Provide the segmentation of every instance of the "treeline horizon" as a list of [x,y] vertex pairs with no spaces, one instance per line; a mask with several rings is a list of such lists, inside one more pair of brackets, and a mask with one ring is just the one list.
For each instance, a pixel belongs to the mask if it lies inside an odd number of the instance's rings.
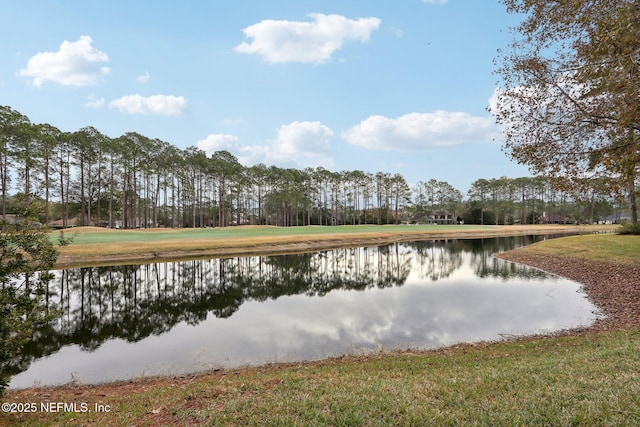
[[64,132],[49,124],[32,124],[28,117],[6,106],[0,106],[0,192],[3,220],[7,215],[34,212],[45,225],[58,220],[63,228],[72,225],[95,225],[114,228],[185,227],[219,227],[247,224],[289,226],[310,225],[418,223],[423,222],[497,224],[549,222],[591,222],[615,215],[620,220],[624,198],[608,196],[605,186],[595,181],[578,191],[558,190],[560,184],[543,177],[477,179],[471,186],[466,200],[461,191],[444,181],[428,179],[410,186],[400,173],[353,171],[332,172],[322,167],[299,169],[263,165],[244,166],[228,151],[217,151],[209,156],[202,150],[192,146],[183,150],[165,141],[130,131],[114,139],[89,126],[74,132]]

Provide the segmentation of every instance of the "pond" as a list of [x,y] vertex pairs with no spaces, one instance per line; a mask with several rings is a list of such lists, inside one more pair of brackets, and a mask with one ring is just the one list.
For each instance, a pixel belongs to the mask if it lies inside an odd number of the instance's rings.
[[492,239],[426,241],[371,247],[349,248],[293,255],[194,260],[154,264],[86,268],[56,271],[46,294],[46,302],[61,314],[46,330],[39,331],[15,368],[10,387],[16,388],[74,382],[95,383],[146,376],[183,374],[198,371],[265,363],[321,359],[334,356],[401,349],[430,349],[459,343],[501,339],[505,337],[545,333],[592,324],[598,316],[597,308],[588,301],[577,283],[492,257],[493,253],[528,244],[543,238],[530,236]]

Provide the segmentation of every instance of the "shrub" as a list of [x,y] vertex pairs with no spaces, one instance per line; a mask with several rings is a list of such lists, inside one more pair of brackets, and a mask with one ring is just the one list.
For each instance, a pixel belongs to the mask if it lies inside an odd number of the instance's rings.
[[640,222],[636,222],[636,223],[625,224],[616,230],[616,233],[622,235],[640,235]]
[[53,267],[57,257],[56,248],[50,240],[47,231],[39,226],[33,218],[27,215],[10,225],[5,221],[0,221],[0,398],[9,383],[10,377],[24,369],[27,358],[23,353],[24,347],[29,345],[38,329],[48,324],[55,316],[54,311],[50,311],[44,297],[45,288],[51,276],[46,272]]

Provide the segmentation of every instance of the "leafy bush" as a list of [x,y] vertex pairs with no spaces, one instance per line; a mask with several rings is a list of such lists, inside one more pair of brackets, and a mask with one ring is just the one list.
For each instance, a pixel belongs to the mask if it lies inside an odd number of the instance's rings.
[[640,235],[640,222],[636,222],[636,223],[625,224],[616,230],[616,233],[622,235]]
[[9,383],[10,377],[25,369],[25,357],[22,352],[24,347],[29,344],[38,328],[48,324],[54,314],[45,303],[44,294],[47,282],[52,277],[47,273],[53,266],[57,257],[57,252],[45,229],[40,228],[32,217],[27,215],[13,224],[0,220],[0,398]]

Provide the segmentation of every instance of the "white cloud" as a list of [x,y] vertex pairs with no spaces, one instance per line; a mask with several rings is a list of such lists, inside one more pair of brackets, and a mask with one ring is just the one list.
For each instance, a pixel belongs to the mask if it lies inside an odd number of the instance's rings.
[[491,141],[498,135],[494,120],[491,116],[481,117],[473,116],[467,113],[459,112],[436,111],[432,113],[410,113],[394,119],[381,116],[372,116],[344,132],[342,136],[350,144],[377,150],[416,151],[427,150],[432,148],[453,146],[466,143]]
[[96,98],[93,94],[89,96],[88,101],[85,105],[86,107],[98,109],[104,106],[106,100],[102,97],[100,98]]
[[219,134],[210,134],[203,140],[197,142],[196,147],[204,151],[208,154],[211,154],[217,151],[225,150],[232,153],[236,153],[241,150],[238,137],[233,135]]
[[448,0],[422,0],[423,3],[430,4],[442,4],[440,5],[447,3]]
[[139,94],[125,96],[113,101],[109,105],[110,108],[115,108],[124,113],[131,114],[145,114],[171,116],[175,116],[180,115],[186,112],[187,104],[187,99],[181,96],[177,97],[172,95],[155,95],[148,97],[144,97]]
[[98,50],[92,46],[92,40],[90,36],[82,35],[79,40],[74,42],[64,41],[57,52],[41,52],[30,58],[25,69],[19,71],[19,75],[31,78],[34,86],[39,87],[47,80],[68,86],[85,86],[97,83],[100,78],[108,74],[109,68],[101,65],[109,60],[107,54]]
[[147,70],[145,73],[141,75],[137,76],[136,80],[140,83],[144,84],[148,82],[150,79],[150,75]]
[[330,140],[333,135],[332,130],[320,122],[301,122],[295,121],[289,124],[281,126],[278,130],[277,138],[273,140],[268,153],[268,158],[272,158],[275,163],[280,163],[292,160],[299,166],[315,166],[320,165],[327,166],[331,166],[333,162],[330,149]]
[[250,166],[264,161],[263,156],[264,147],[258,146],[252,146],[250,147],[241,145],[240,140],[237,136],[225,134],[210,134],[203,140],[197,141],[196,146],[208,155],[212,155],[215,151],[227,151],[234,155],[240,163],[246,166]]
[[259,55],[265,60],[272,63],[279,63],[298,62],[320,64],[328,61],[336,50],[340,49],[345,41],[353,41],[367,42],[370,38],[371,33],[379,28],[381,20],[375,17],[363,18],[352,20],[340,15],[327,15],[316,13],[307,15],[313,20],[309,22],[278,20],[264,20],[243,30],[246,38],[253,39],[249,42],[243,42],[235,48],[236,52]]
[[295,121],[289,124],[281,126],[277,131],[276,138],[263,145],[242,146],[238,138],[232,135],[218,134],[208,135],[205,139],[197,142],[197,147],[209,154],[221,150],[225,150],[235,155],[242,164],[247,165],[262,163],[269,165],[277,165],[282,167],[333,166],[330,143],[333,133],[331,129],[319,122],[301,122]]

